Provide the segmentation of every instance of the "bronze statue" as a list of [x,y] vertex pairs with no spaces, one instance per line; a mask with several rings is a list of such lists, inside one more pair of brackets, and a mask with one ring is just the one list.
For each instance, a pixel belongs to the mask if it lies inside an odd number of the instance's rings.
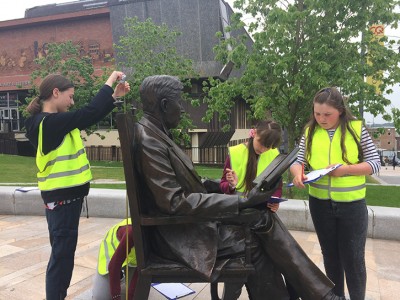
[[[192,161],[173,141],[169,130],[177,127],[183,112],[181,97],[183,85],[177,78],[165,75],[146,77],[140,87],[140,95],[143,105],[144,116],[135,126],[135,145],[134,149],[135,165],[138,180],[139,194],[145,201],[147,212],[151,214],[211,216],[219,217],[223,215],[237,216],[240,210],[247,207],[254,207],[266,201],[273,193],[274,189],[263,192],[253,189],[247,198],[242,198],[237,195],[231,195],[208,193],[200,178],[194,169]],[[334,300],[344,299],[334,295],[331,291],[334,285],[308,257],[289,233],[276,215],[262,206],[262,218],[254,224],[253,234],[254,252],[252,257],[257,272],[248,279],[248,290],[251,300],[268,299],[280,300],[289,298],[281,273],[289,280],[303,300],[329,299]],[[243,255],[244,247],[244,234],[239,226],[227,225],[211,222],[202,224],[178,225],[165,226],[154,229],[153,245],[160,257],[181,262],[209,278],[217,260],[227,260]],[[237,287],[239,296],[241,286]]]

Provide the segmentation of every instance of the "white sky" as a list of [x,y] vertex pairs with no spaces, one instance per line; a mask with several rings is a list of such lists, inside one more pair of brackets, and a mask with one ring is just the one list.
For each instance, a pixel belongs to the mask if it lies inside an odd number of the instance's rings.
[[[32,7],[37,6],[55,3],[60,3],[73,2],[73,0],[25,0],[5,1],[1,1],[0,17],[0,21],[23,18],[25,14],[25,10]],[[400,108],[400,84],[398,84],[393,88],[395,92],[387,97],[392,101],[392,105],[395,107]],[[365,114],[365,118],[368,123],[378,123],[385,122],[379,116],[374,119],[371,115]],[[396,30],[386,29],[385,34],[392,36],[396,36],[400,38],[400,29]],[[233,7],[234,0],[225,0]]]

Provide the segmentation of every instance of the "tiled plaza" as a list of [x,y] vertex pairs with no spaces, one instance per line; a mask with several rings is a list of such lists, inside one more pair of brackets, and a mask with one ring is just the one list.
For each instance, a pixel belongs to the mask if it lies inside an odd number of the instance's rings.
[[[15,300],[45,300],[44,285],[45,272],[50,250],[45,216],[20,216],[0,215],[0,299]],[[400,291],[400,242],[384,240],[368,239],[366,251],[368,274],[367,300],[394,300],[399,299]],[[68,291],[68,299],[81,300],[91,300],[91,282],[96,266],[98,246],[108,228],[117,223],[120,219],[102,218],[82,218],[80,223],[79,238],[74,271],[71,285]],[[323,268],[319,246],[315,234],[309,232],[291,231],[296,239],[310,257],[319,267]],[[189,285],[196,293],[181,299],[188,299],[205,300],[210,299],[208,284],[198,283]],[[166,298],[151,288],[150,300],[161,300]],[[239,298],[242,300],[249,299],[245,293]]]

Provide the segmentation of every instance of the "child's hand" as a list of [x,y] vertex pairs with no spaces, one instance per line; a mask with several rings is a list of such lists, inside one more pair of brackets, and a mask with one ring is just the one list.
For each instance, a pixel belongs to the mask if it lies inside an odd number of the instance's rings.
[[130,86],[128,82],[126,81],[127,82],[122,82],[117,85],[114,91],[114,97],[121,97],[128,93],[130,90]]
[[[349,165],[342,165],[329,173],[328,175],[334,177],[340,177],[345,175],[349,175]],[[331,165],[326,168],[328,168],[333,166],[335,165]]]
[[267,207],[273,212],[276,213],[279,208],[279,203],[267,203]]
[[235,188],[238,182],[238,178],[236,172],[228,168],[226,170],[226,178],[229,183],[229,184],[231,188]]
[[307,180],[307,176],[304,176],[306,175],[299,173],[301,174],[299,174],[295,176],[294,175],[293,182],[294,186],[296,186],[298,188],[305,188],[305,186],[303,182],[303,181]]
[[305,188],[305,186],[303,182],[304,181],[308,178],[307,177],[304,173],[304,164],[295,164],[291,166],[290,170],[294,177],[292,182],[295,187],[300,188]]

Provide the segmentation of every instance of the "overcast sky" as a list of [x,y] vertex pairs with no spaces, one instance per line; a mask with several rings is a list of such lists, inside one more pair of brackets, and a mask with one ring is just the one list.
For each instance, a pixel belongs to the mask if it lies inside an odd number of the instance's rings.
[[[70,0],[26,0],[6,1],[1,1],[0,17],[0,21],[7,20],[22,18],[24,17],[25,11],[28,8],[41,5],[56,3],[74,2]],[[400,109],[400,84],[397,84],[394,88],[394,93],[387,97],[392,101],[392,105]],[[373,122],[378,123],[383,122],[382,118],[378,116],[375,120],[371,115],[367,114],[364,116],[368,124]],[[392,36],[396,36],[400,38],[400,30],[396,30],[386,29],[385,34]],[[233,7],[234,0],[225,0]]]

